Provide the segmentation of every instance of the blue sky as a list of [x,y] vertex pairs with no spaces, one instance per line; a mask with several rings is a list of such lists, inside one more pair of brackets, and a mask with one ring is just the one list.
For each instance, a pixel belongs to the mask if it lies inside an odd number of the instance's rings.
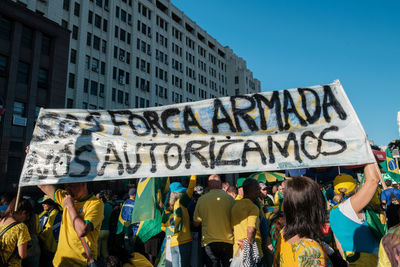
[[338,0],[301,1],[269,0],[171,0],[174,4],[223,45],[227,45],[247,61],[248,67],[261,82],[263,91],[292,88],[330,83],[336,79],[340,80],[368,135],[377,145],[387,145],[392,139],[399,139],[399,132],[396,120],[397,112],[400,108],[400,1]]

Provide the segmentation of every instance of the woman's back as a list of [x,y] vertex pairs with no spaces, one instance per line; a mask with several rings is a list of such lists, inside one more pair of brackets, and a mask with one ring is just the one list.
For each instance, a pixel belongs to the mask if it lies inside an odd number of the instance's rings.
[[[5,264],[7,261],[9,266],[21,266],[21,261],[18,255],[18,246],[27,243],[31,239],[29,233],[27,226],[23,223],[18,223],[8,230],[4,234],[0,239],[0,247],[1,245],[0,253],[1,259]],[[8,226],[16,220],[11,219],[7,219],[0,222],[0,232],[4,230]]]

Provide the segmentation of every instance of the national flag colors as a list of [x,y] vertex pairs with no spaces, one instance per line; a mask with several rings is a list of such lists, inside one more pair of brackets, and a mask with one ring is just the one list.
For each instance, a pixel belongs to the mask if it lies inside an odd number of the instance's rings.
[[394,159],[391,152],[389,148],[387,148],[385,152],[386,154],[386,161],[381,162],[380,165],[385,171],[387,173],[392,177],[392,179],[399,182],[400,180],[399,167],[397,162],[396,159]]

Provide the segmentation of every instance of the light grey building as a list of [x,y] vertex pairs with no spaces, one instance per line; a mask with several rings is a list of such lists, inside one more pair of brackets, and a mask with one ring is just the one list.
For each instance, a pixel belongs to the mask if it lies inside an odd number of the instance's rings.
[[69,29],[71,33],[67,85],[65,103],[66,108],[108,109],[115,108],[131,108],[164,105],[174,103],[187,102],[216,97],[259,92],[261,87],[260,81],[254,78],[252,72],[246,67],[246,61],[239,57],[228,47],[222,45],[172,4],[169,0],[60,0],[18,0],[17,2]]

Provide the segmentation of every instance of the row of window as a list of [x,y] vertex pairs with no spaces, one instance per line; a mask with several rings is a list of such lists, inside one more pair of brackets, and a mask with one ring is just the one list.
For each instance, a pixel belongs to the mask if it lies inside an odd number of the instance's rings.
[[145,59],[141,59],[138,57],[136,57],[136,68],[141,70],[142,71],[147,73],[150,74],[150,63],[144,60]]
[[118,27],[119,26],[115,26],[114,35],[115,38],[119,38],[122,41],[126,42],[128,44],[132,43],[131,42],[131,34],[123,29]]
[[94,72],[99,73],[102,75],[105,75],[105,62],[103,61],[101,61],[93,57],[86,55],[85,62],[86,69],[90,70]]
[[156,18],[156,23],[158,27],[159,25],[159,27],[167,32],[168,32],[168,22],[163,19],[157,15]]
[[150,81],[147,80],[143,78],[141,78],[137,76],[136,77],[136,88],[139,89],[143,90],[144,91],[150,92]]
[[129,105],[129,93],[127,92],[124,93],[123,91],[119,90],[115,89],[117,88],[112,88],[112,101],[121,104]]
[[93,13],[93,12],[89,10],[88,17],[88,22],[89,24],[93,24],[93,18],[94,20],[94,26],[98,28],[104,30],[102,31],[107,32],[108,26],[108,22],[106,19],[102,19],[102,17],[98,15]]
[[172,59],[172,68],[182,73],[183,73],[183,64],[179,62],[179,61],[173,58]]
[[118,81],[119,84],[123,85],[127,84],[127,86],[130,82],[130,73],[121,69],[117,68],[118,67],[113,67],[113,79],[117,81]]
[[151,48],[150,44],[148,44],[144,41],[138,38],[137,39],[137,50],[139,50],[143,52],[149,54],[147,55],[151,55]]
[[142,33],[142,34],[146,35],[151,38],[152,37],[151,32],[151,27],[146,25],[145,23],[144,23],[139,20],[137,22],[137,31]]
[[165,53],[157,49],[156,50],[156,60],[161,62],[167,65],[168,65],[168,55]]
[[97,96],[104,98],[104,92],[105,88],[103,83],[100,83],[96,81],[85,78],[84,81],[84,87],[83,89],[84,93],[90,93],[90,95]]
[[151,19],[151,14],[152,14],[151,10],[141,3],[139,3],[138,6],[138,13],[143,15],[145,17],[149,19],[150,21]]
[[156,84],[155,87],[155,92],[156,96],[163,98],[168,99],[168,89],[165,87],[160,86]]
[[130,64],[131,54],[123,49],[116,46],[114,46],[114,51],[113,56],[115,59],[119,59],[119,60],[128,64]]
[[132,25],[132,15],[127,13],[127,12],[118,6],[116,6],[115,13],[116,18],[119,18],[122,22],[126,22],[130,25]]
[[88,32],[87,35],[87,43],[86,41],[87,46],[91,47],[96,50],[100,50],[101,48],[101,52],[106,53],[107,43],[107,41],[105,40],[103,40],[99,37],[93,34]]
[[162,46],[166,48],[168,48],[168,38],[157,32],[156,33],[156,42]]
[[181,89],[182,89],[182,79],[172,74],[172,85]]

